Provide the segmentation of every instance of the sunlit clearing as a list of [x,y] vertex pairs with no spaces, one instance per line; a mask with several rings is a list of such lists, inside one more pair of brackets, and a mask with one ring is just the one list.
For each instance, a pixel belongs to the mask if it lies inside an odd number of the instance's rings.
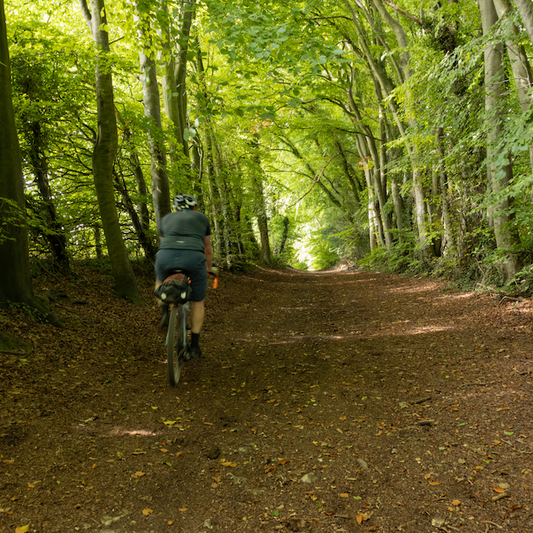
[[304,264],[307,268],[311,271],[315,270],[309,266],[312,265],[314,259],[310,252],[305,240],[300,240],[300,239],[294,242],[294,247],[296,252],[296,256],[298,263],[297,265],[294,265],[294,267],[303,270]]

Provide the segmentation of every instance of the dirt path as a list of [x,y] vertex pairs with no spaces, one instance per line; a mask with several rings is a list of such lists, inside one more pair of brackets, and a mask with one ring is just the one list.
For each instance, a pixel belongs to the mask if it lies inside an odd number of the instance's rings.
[[[205,359],[187,363],[178,389],[167,386],[162,341],[156,332],[156,309],[119,302],[104,289],[110,281],[100,273],[82,269],[82,281],[62,284],[68,298],[58,299],[53,308],[68,326],[63,330],[25,322],[22,314],[0,314],[0,329],[33,343],[31,355],[0,354],[0,531],[10,532],[29,524],[29,532],[165,533],[236,532],[328,532],[533,531],[532,345],[533,309],[529,302],[517,302],[443,291],[442,284],[373,273],[352,271],[321,273],[259,271],[245,276],[225,275],[217,291],[210,291],[205,331],[202,337]],[[142,287],[146,303],[152,300],[148,277]]]

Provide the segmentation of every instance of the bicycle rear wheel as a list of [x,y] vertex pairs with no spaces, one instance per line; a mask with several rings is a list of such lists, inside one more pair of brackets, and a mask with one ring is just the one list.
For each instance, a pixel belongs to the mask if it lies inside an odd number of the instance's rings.
[[184,359],[185,343],[184,335],[185,331],[184,326],[184,313],[181,305],[173,306],[170,312],[167,340],[167,371],[169,382],[171,386],[177,386],[181,373],[181,366]]

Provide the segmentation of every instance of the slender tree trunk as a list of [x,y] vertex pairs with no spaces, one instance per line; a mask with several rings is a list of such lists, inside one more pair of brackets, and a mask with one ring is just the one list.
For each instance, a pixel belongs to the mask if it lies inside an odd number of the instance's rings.
[[138,208],[141,227],[146,234],[149,230],[150,222],[150,215],[147,203],[147,199],[148,193],[143,170],[140,163],[136,148],[131,138],[131,132],[127,126],[123,126],[124,136],[124,140],[128,147],[130,154],[130,164],[137,186],[137,191],[139,198]]
[[[362,118],[361,113],[352,92],[353,86],[353,79],[347,92],[349,106],[360,128],[364,131],[366,135],[358,135],[357,145],[360,155],[365,162],[365,176],[369,193],[369,217],[371,241],[371,249],[378,244],[374,238],[378,235],[380,244],[390,250],[392,246],[392,235],[389,220],[385,213],[386,195],[384,185],[386,181],[385,170],[382,165],[384,154],[384,147],[378,151],[371,129]],[[384,127],[384,119],[380,105],[380,132]],[[375,82],[376,92],[379,102],[381,95]],[[372,160],[373,171],[370,171],[369,161]]]
[[125,182],[122,177],[115,171],[114,175],[115,181],[115,187],[121,196],[123,205],[128,213],[137,237],[137,239],[143,250],[146,258],[151,262],[155,264],[155,255],[157,251],[152,241],[143,227],[142,223],[127,189]]
[[139,55],[143,96],[144,114],[151,122],[148,134],[148,140],[151,159],[151,188],[157,231],[160,235],[160,220],[167,214],[171,212],[169,184],[166,168],[167,166],[165,146],[163,140],[160,105],[160,97],[155,58],[150,53],[151,40],[142,27],[139,33],[142,50]]
[[[207,179],[216,233],[215,252],[219,262],[224,260],[230,268],[235,256],[239,254],[239,246],[232,230],[232,217],[230,188],[226,179],[227,171],[227,164],[222,154],[212,123],[208,119],[202,127],[204,141],[203,145],[206,153],[202,159],[200,155],[198,138],[196,139],[191,152],[193,165],[199,178],[204,171]],[[197,43],[196,66],[200,83],[200,90],[198,94],[198,101],[204,108],[206,115],[210,99],[204,80],[204,70],[199,43]],[[206,168],[201,167],[206,159]]]
[[513,0],[520,15],[525,29],[528,35],[530,42],[533,43],[533,5],[531,0]]
[[448,197],[448,179],[445,171],[444,154],[443,142],[442,141],[443,130],[439,127],[437,130],[437,141],[439,156],[439,180],[441,199],[442,213],[444,229],[444,249],[448,248],[452,250],[455,250],[455,244],[451,228],[452,228],[450,216],[450,212]]
[[[186,76],[191,29],[195,14],[196,0],[181,0],[180,14],[179,19],[180,25],[178,30],[177,55],[172,49],[174,40],[172,37],[169,25],[162,27],[164,52],[167,57],[162,83],[163,87],[163,98],[167,115],[173,123],[176,141],[180,144],[183,155],[189,160],[189,145],[184,133],[187,126],[187,109]],[[168,13],[167,2],[163,0],[161,8]]]
[[70,270],[69,261],[67,250],[66,237],[61,224],[58,218],[56,209],[52,195],[48,177],[48,161],[45,152],[45,142],[41,128],[41,124],[37,121],[33,121],[28,117],[24,117],[24,123],[23,128],[30,148],[29,153],[29,160],[35,176],[35,180],[41,196],[42,202],[40,205],[41,211],[38,215],[43,219],[48,231],[45,232],[45,237],[49,244],[56,264],[63,273],[68,274]]
[[255,164],[251,172],[252,189],[254,198],[254,210],[256,215],[261,241],[261,260],[267,266],[271,264],[271,251],[269,239],[268,220],[264,195],[263,179],[262,178],[263,170],[261,166],[261,160],[259,152],[259,141],[257,133],[252,140],[251,145],[253,152],[251,158]]
[[393,201],[394,211],[396,222],[396,228],[398,231],[398,239],[401,244],[403,241],[403,230],[404,226],[403,221],[403,202],[401,197],[397,180],[395,175],[393,175],[391,181],[391,194]]
[[[497,172],[496,159],[501,155],[497,150],[496,144],[503,128],[502,120],[501,101],[504,89],[503,82],[504,73],[503,46],[488,40],[485,45],[485,106],[487,115],[486,120],[490,121],[487,137],[487,178],[494,196],[500,196],[502,190],[506,188],[512,175],[512,167],[510,163],[505,164],[501,172]],[[517,257],[513,252],[515,241],[510,225],[510,215],[511,199],[508,195],[493,208],[494,231],[498,248],[505,256],[501,266],[505,281],[512,280],[518,269]],[[497,21],[497,14],[492,0],[479,0],[479,5],[483,29],[483,33],[487,35],[492,27]]]
[[288,238],[289,226],[290,222],[288,217],[286,215],[283,219],[283,230],[279,248],[278,253],[281,256],[283,252]]
[[227,184],[225,180],[223,167],[224,165],[217,139],[210,122],[208,125],[208,133],[211,139],[211,145],[213,160],[213,168],[216,187],[217,201],[218,201],[220,216],[224,254],[229,267],[231,267],[230,221],[229,198]]
[[256,199],[256,209],[258,226],[261,240],[261,259],[264,264],[268,266],[271,262],[271,254],[269,238],[268,221],[264,199],[264,195],[262,179],[258,176],[253,176],[252,181]]
[[378,245],[376,238],[379,230],[377,222],[377,216],[375,211],[374,190],[372,184],[371,169],[369,163],[370,158],[368,148],[362,135],[356,135],[356,143],[361,160],[361,162],[367,186],[368,200],[368,205],[367,209],[368,213],[369,233],[369,239],[370,249],[374,250]]
[[3,223],[0,228],[0,308],[15,302],[24,303],[36,310],[39,316],[55,324],[60,325],[44,303],[34,296],[30,270],[25,200],[20,151],[12,103],[11,75],[4,6],[4,0],[0,0],[0,164],[0,218]]
[[215,263],[221,264],[223,256],[222,248],[223,238],[223,231],[221,225],[221,219],[219,197],[216,187],[216,182],[213,158],[213,152],[211,142],[211,137],[208,126],[202,130],[204,139],[203,143],[205,151],[204,156],[204,169],[209,199],[210,216],[213,226],[213,238],[214,260]]
[[91,31],[95,46],[97,63],[95,75],[96,83],[98,132],[94,147],[92,160],[93,168],[93,175],[98,201],[101,219],[115,282],[115,289],[120,297],[128,299],[137,304],[142,303],[134,274],[122,236],[118,215],[114,199],[113,172],[114,161],[118,146],[118,137],[114,101],[112,76],[109,58],[109,43],[108,34],[105,30],[107,23],[104,0],[91,0],[90,11],[86,0],[79,0],[82,12]]
[[94,229],[95,252],[95,253],[97,260],[102,260],[103,258],[102,240],[101,235],[101,228],[100,224],[95,224]]
[[383,228],[385,243],[387,250],[391,250],[393,242],[389,217],[386,212],[385,206],[387,201],[386,186],[387,181],[386,158],[386,151],[385,144],[386,134],[385,115],[383,107],[380,104],[379,110],[380,139],[379,146],[379,174],[376,175],[375,185],[376,189],[376,194],[378,198],[381,217]]
[[[531,105],[531,97],[529,93],[532,86],[532,77],[530,64],[523,46],[519,45],[513,40],[506,41],[506,48],[513,74],[521,109],[523,113],[529,112]],[[509,0],[494,0],[494,5],[499,19],[511,16],[513,12],[512,6]],[[530,165],[530,169],[533,173],[533,144],[529,146]],[[515,36],[519,34],[518,28],[510,21],[512,32]],[[533,200],[533,188],[531,194],[531,200]]]
[[[379,234],[379,227],[377,223],[377,217],[375,208],[374,193],[373,189],[369,187],[368,192],[368,211],[369,229],[369,233],[370,249],[373,250],[378,247],[378,244],[376,236]],[[364,171],[366,175],[369,171]]]
[[[434,249],[428,239],[428,221],[423,182],[423,170],[421,166],[417,146],[406,144],[406,148],[409,154],[412,165],[413,196],[415,201],[415,211],[419,241],[426,259],[434,255]],[[410,59],[406,34],[400,22],[389,14],[382,0],[371,0],[374,6],[388,26],[393,30],[400,51],[399,68],[405,80],[409,80],[411,76]],[[390,83],[388,83],[385,75],[372,58],[373,71],[383,91],[385,96],[389,98],[389,106],[403,136],[403,125],[393,104],[394,100],[391,96]],[[416,125],[416,121],[412,119],[408,122],[412,128]],[[367,46],[366,55],[372,57]],[[356,18],[352,10],[352,19]]]
[[246,229],[241,219],[241,212],[242,208],[241,204],[237,201],[234,209],[234,219],[239,229],[236,236],[237,242],[238,253],[242,260],[244,257],[246,250],[243,238],[246,232]]

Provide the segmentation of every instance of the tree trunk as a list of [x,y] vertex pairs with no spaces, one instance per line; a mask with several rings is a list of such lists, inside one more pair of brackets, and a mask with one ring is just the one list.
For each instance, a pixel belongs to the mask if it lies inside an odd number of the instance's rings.
[[34,296],[30,270],[25,200],[20,151],[13,110],[11,86],[11,74],[5,21],[4,0],[0,0],[0,164],[0,218],[2,222],[0,228],[0,306],[4,307],[15,302],[27,304],[37,312],[39,316],[57,325],[61,325],[43,302]]
[[143,226],[128,191],[124,179],[115,171],[115,187],[121,196],[123,205],[128,213],[137,237],[137,239],[143,250],[146,258],[152,263],[155,263],[155,255],[157,250],[152,241],[143,227]]
[[[418,147],[415,145],[410,146],[406,143],[406,148],[410,156],[412,167],[413,195],[415,202],[415,210],[419,241],[426,259],[434,255],[434,250],[428,238],[428,221],[422,177],[423,173],[419,160]],[[382,0],[371,0],[375,7],[389,27],[393,30],[400,52],[399,65],[403,79],[407,80],[411,77],[410,56],[408,50],[408,41],[404,30],[400,22],[389,14]],[[394,100],[391,96],[391,92],[383,74],[375,67],[374,72],[386,97],[389,98],[389,108]],[[395,108],[391,107],[394,117],[403,136],[403,126],[397,115]],[[416,121],[412,118],[408,123],[412,127],[416,126]],[[407,101],[412,100],[408,91]]]
[[23,128],[30,148],[28,156],[42,200],[39,216],[43,221],[47,228],[44,235],[50,246],[56,264],[63,273],[68,274],[70,270],[68,253],[66,247],[66,237],[61,224],[58,218],[50,187],[48,176],[48,163],[45,144],[40,123],[29,119],[29,117],[24,117],[24,121]]
[[108,34],[105,30],[107,23],[104,0],[91,0],[91,10],[88,9],[87,0],[79,0],[81,9],[91,31],[95,46],[97,63],[95,75],[97,102],[98,132],[94,147],[92,160],[93,170],[93,175],[101,219],[115,282],[115,290],[120,297],[128,299],[137,304],[142,303],[133,271],[123,239],[114,198],[113,175],[114,160],[118,146],[118,139],[114,100],[112,76],[109,59],[109,43]]
[[[508,40],[506,43],[507,52],[512,70],[519,101],[522,112],[526,113],[530,111],[531,103],[529,92],[532,86],[532,76],[529,61],[523,46],[519,45],[514,40]],[[494,5],[499,19],[512,16],[513,10],[509,0],[494,0]],[[533,171],[533,145],[529,145],[530,166],[530,170]],[[519,34],[518,28],[510,21],[512,32],[515,36]],[[533,201],[533,189],[530,196]]]
[[[503,79],[504,75],[503,44],[494,44],[491,40],[487,40],[484,51],[485,61],[485,98],[486,120],[490,121],[487,136],[487,179],[494,196],[501,196],[501,191],[507,187],[512,174],[512,167],[510,163],[505,164],[501,172],[497,172],[496,161],[501,155],[497,150],[496,144],[503,128],[502,119],[502,111],[498,107],[504,91]],[[511,198],[507,197],[493,206],[494,229],[497,247],[505,255],[501,267],[505,281],[510,281],[518,271],[518,262],[516,256],[513,252],[515,241],[510,225],[510,216]],[[479,0],[479,5],[484,35],[488,34],[493,26],[497,21],[497,16],[493,0]],[[504,159],[509,158],[505,154]]]
[[283,219],[283,230],[278,252],[279,257],[280,256],[282,255],[288,238],[289,226],[290,222],[288,217],[286,215]]
[[400,193],[396,177],[397,176],[393,175],[391,181],[391,195],[393,200],[394,212],[396,220],[396,228],[398,231],[398,240],[401,244],[403,241],[403,231],[404,227],[403,218],[403,202]]
[[386,185],[387,181],[386,158],[386,151],[385,142],[386,136],[385,113],[383,108],[380,104],[379,109],[380,143],[379,141],[379,173],[376,171],[375,189],[379,202],[379,206],[386,248],[390,251],[392,248],[393,242],[391,230],[391,223],[385,208],[387,200]]
[[[369,230],[369,234],[370,250],[373,250],[378,247],[378,244],[376,236],[379,232],[377,221],[376,210],[375,212],[374,192],[372,188],[368,188],[368,212]],[[365,170],[365,174],[369,173]]]
[[[187,103],[186,84],[187,60],[192,22],[194,20],[196,0],[181,0],[179,36],[177,46],[177,58],[172,49],[173,39],[171,35],[170,27],[166,25],[162,28],[164,53],[167,57],[162,83],[163,89],[163,97],[166,113],[173,123],[176,141],[180,144],[183,155],[189,160],[189,145],[184,133],[187,126]],[[168,12],[166,0],[163,0],[162,9]]]
[[520,15],[525,29],[528,35],[530,42],[533,43],[533,6],[531,0],[513,0]]
[[444,155],[444,151],[442,138],[443,134],[443,129],[439,127],[436,136],[439,158],[439,181],[444,232],[443,245],[444,250],[448,248],[454,251],[455,244],[451,227],[450,211],[448,197],[448,178],[445,171]]
[[124,136],[124,140],[128,147],[130,154],[130,165],[136,181],[139,200],[138,206],[140,223],[144,232],[148,232],[150,223],[150,215],[147,203],[147,189],[144,175],[135,146],[131,138],[131,132],[128,126],[123,125]]
[[160,105],[160,98],[155,58],[150,56],[149,50],[151,41],[142,27],[140,33],[141,49],[139,55],[143,96],[144,114],[150,121],[150,126],[148,132],[148,141],[151,160],[151,188],[157,231],[160,235],[160,221],[167,214],[171,212],[170,192],[167,171],[166,151],[163,140]]
[[263,170],[261,166],[261,160],[259,152],[259,141],[257,133],[253,138],[251,145],[253,152],[251,158],[255,164],[255,168],[251,168],[251,173],[252,190],[254,198],[254,209],[256,216],[261,242],[261,259],[264,264],[269,266],[271,262],[271,252],[269,239],[268,220],[264,195],[263,181],[262,176]]
[[222,155],[221,148],[218,142],[211,123],[206,124],[209,129],[212,141],[211,143],[213,152],[214,162],[214,173],[217,190],[219,197],[221,218],[224,243],[225,258],[227,265],[231,268],[235,259],[238,254],[238,240],[235,235],[235,220],[232,218],[233,212],[231,208],[231,185],[228,179],[228,165],[226,160]]
[[216,190],[216,182],[213,159],[213,152],[210,132],[207,126],[203,131],[204,142],[203,143],[205,152],[204,155],[204,171],[209,199],[210,217],[213,227],[213,239],[214,263],[221,264],[223,257],[222,249],[223,237],[223,230],[221,226],[221,220],[219,196]]
[[254,175],[252,178],[254,192],[256,199],[256,213],[261,242],[261,260],[267,267],[271,262],[271,253],[269,239],[268,221],[264,199],[263,183],[260,176]]

